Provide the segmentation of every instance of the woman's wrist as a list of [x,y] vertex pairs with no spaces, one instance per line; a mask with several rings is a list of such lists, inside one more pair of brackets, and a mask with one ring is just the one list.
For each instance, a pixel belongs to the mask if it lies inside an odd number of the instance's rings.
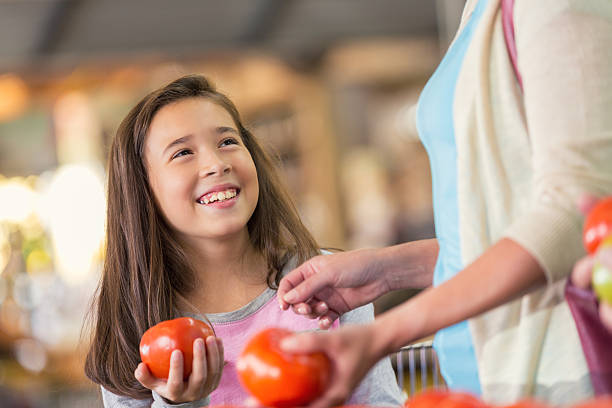
[[379,272],[384,278],[389,291],[411,288],[423,288],[431,286],[433,278],[433,272],[437,258],[439,246],[436,239],[427,239],[429,240],[414,241],[381,249],[377,255]]
[[376,319],[373,323],[369,325],[370,338],[372,338],[372,349],[376,357],[380,359],[397,351],[403,346],[407,344],[410,340],[405,340],[405,333],[402,332],[408,329],[392,321],[393,319],[388,312]]

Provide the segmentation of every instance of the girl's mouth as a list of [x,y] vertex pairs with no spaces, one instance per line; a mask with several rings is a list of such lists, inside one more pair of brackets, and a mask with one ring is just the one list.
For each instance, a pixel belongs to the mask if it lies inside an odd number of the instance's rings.
[[222,202],[231,199],[235,197],[240,193],[240,189],[231,188],[222,191],[218,191],[206,194],[197,199],[196,203],[205,205],[215,202]]

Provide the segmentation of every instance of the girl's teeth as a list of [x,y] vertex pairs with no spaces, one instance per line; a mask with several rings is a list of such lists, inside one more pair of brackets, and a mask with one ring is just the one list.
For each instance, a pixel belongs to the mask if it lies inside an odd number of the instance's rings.
[[237,194],[235,190],[228,190],[224,192],[222,192],[212,193],[209,197],[205,197],[200,200],[199,202],[204,204],[208,204],[217,201],[221,201],[235,197]]

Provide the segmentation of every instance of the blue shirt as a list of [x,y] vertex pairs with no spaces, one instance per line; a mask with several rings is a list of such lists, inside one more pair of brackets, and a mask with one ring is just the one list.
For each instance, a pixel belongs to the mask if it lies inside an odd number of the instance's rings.
[[[464,268],[459,237],[459,230],[457,184],[457,154],[453,116],[453,111],[456,83],[466,52],[488,0],[479,0],[470,18],[449,49],[435,72],[428,82],[420,96],[417,109],[417,126],[420,137],[429,155],[432,175],[435,228],[440,250],[434,273],[434,286],[446,281]],[[441,373],[450,388],[472,392],[479,395],[481,392],[475,355],[467,320],[439,331],[435,336],[434,345],[440,364]],[[451,303],[446,307],[454,307]]]

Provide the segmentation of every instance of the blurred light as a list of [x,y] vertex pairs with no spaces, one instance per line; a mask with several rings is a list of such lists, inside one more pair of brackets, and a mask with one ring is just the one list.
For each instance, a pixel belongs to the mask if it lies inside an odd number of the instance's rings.
[[33,250],[27,255],[26,262],[26,271],[29,273],[34,273],[51,271],[52,267],[51,265],[52,261],[51,257],[45,250],[37,248]]
[[44,289],[28,275],[20,272],[16,277],[13,283],[13,297],[19,306],[24,309],[28,310],[33,308],[41,302]]
[[37,341],[33,339],[21,339],[16,341],[14,345],[15,349],[15,355],[18,362],[25,368],[30,371],[37,373],[43,370],[47,363],[47,354],[43,346]]
[[395,120],[393,121],[398,135],[408,140],[418,141],[418,134],[416,131],[416,115],[417,105],[415,102],[414,104],[406,105],[399,109],[396,114]]
[[59,310],[53,306],[46,305],[46,307],[39,307],[34,310],[31,315],[31,324],[32,336],[45,344],[49,347],[55,347],[60,345],[66,336],[66,333],[64,321],[65,320]]
[[54,259],[57,270],[60,275],[66,282],[75,284],[84,280],[91,272],[104,237],[105,221],[105,199],[101,171],[97,171],[87,165],[67,165],[58,169],[44,197],[44,205],[39,209],[42,219],[48,223],[54,251]]
[[0,183],[0,221],[7,221],[15,223],[22,223],[33,213],[36,206],[37,199],[37,195],[25,182],[18,178],[14,178]]
[[29,94],[27,86],[23,80],[14,74],[5,74],[0,76],[0,122],[14,119],[21,115],[27,107],[29,98]]
[[1,307],[2,303],[6,297],[7,291],[7,284],[5,279],[0,275],[0,305]]
[[17,337],[29,332],[29,322],[28,315],[18,306],[14,300],[9,297],[5,299],[0,310],[0,330],[11,337]]
[[5,268],[10,258],[11,252],[11,247],[8,234],[5,227],[0,222],[0,276]]
[[53,120],[58,162],[62,164],[88,162],[100,160],[102,154],[101,149],[102,143],[100,139],[101,135],[101,124],[91,102],[91,98],[85,93],[75,91],[62,95],[56,102],[53,109]]

